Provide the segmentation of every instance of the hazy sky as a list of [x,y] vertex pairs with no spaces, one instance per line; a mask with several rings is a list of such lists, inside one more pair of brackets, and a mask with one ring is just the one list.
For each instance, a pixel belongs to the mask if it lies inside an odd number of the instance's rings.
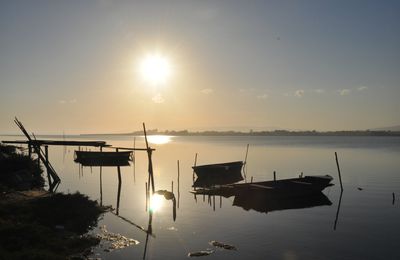
[[[400,124],[400,1],[201,1],[39,1],[0,1],[0,133],[18,132],[12,117],[17,116],[32,132],[45,133],[126,132],[140,129],[143,121],[149,128],[168,129],[255,129],[265,127],[319,130],[364,129]],[[158,52],[170,61],[173,74],[165,84],[153,85],[144,80],[136,69],[147,54]]]

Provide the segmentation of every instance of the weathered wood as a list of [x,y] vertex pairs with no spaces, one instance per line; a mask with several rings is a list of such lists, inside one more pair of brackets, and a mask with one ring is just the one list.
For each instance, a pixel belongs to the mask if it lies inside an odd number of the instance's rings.
[[276,181],[276,172],[274,170],[273,175],[273,180]]
[[[49,169],[49,172],[53,180],[52,186],[50,186],[50,190],[53,191],[53,188],[60,182],[60,178],[59,177],[56,173],[50,162],[47,163],[45,158],[44,153],[41,149],[39,144],[35,144],[37,145],[33,145],[35,152],[38,156],[38,161],[42,160],[41,161],[47,166],[45,167]],[[20,129],[26,137],[31,145],[33,141],[38,141],[35,139],[36,140],[32,140],[32,139],[20,121],[19,121],[16,117],[14,121],[16,124]]]
[[27,141],[21,140],[17,140],[15,141],[2,141],[3,143],[16,144],[26,144],[43,146],[44,145],[51,145],[72,146],[87,146],[102,147],[106,147],[110,146],[104,141],[69,141],[49,140],[31,140]]
[[[121,147],[117,147],[111,146],[107,148],[116,148],[121,150],[136,151],[146,151],[149,149],[145,148],[133,148]],[[150,150],[154,151],[157,149],[151,148],[149,148]]]

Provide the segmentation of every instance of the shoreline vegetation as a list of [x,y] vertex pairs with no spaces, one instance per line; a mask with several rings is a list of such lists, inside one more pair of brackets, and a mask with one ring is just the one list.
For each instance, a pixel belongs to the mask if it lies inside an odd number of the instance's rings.
[[99,238],[85,234],[97,225],[98,219],[107,210],[99,206],[97,202],[91,200],[86,196],[79,193],[70,194],[56,193],[51,193],[44,190],[43,170],[37,166],[37,161],[19,151],[17,147],[0,145],[0,259],[86,259],[92,254],[91,247],[95,246],[100,242]]

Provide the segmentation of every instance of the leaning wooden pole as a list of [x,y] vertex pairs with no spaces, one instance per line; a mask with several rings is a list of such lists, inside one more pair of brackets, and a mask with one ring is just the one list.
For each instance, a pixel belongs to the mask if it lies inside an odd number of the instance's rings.
[[[32,145],[33,148],[35,153],[37,153],[38,157],[38,161],[40,161],[41,160],[50,171],[49,172],[53,179],[53,185],[54,183],[58,183],[60,182],[60,178],[59,177],[56,173],[50,162],[47,162],[45,158],[45,153],[41,150],[40,145],[39,146],[36,142],[36,140],[32,140],[32,139],[28,133],[25,128],[19,120],[15,117],[14,121],[26,137],[28,139],[28,143]],[[53,189],[50,186],[51,190]]]
[[152,193],[156,192],[155,191],[155,188],[153,172],[152,155],[152,149],[149,147],[147,138],[147,134],[146,130],[145,123],[143,123],[144,134],[146,146],[148,157],[148,166],[149,176],[151,181]]
[[246,152],[245,157],[243,168],[244,178],[245,176],[245,182],[247,182],[247,161],[249,146],[249,144],[247,144]]
[[339,178],[341,189],[342,192],[343,190],[342,180],[341,177],[341,173],[339,165],[337,153],[335,151],[335,158],[337,166],[337,167]]
[[[197,159],[198,155],[196,152],[194,162],[194,167],[197,165]],[[195,172],[193,168],[192,177],[192,179],[194,185],[195,177]]]

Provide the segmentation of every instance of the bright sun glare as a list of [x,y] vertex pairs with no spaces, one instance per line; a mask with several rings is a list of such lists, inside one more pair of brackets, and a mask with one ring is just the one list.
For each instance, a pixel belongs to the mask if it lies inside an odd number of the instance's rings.
[[150,206],[149,204],[150,209],[152,212],[156,212],[160,210],[163,204],[164,200],[164,196],[157,194],[152,194],[150,198]]
[[148,139],[149,143],[154,144],[160,145],[169,143],[170,142],[172,138],[171,136],[163,135],[151,135],[147,137],[149,138]]
[[146,55],[140,64],[140,72],[144,79],[148,82],[154,85],[158,85],[166,83],[171,74],[171,64],[168,58],[158,53],[153,53],[155,54],[150,54]]

